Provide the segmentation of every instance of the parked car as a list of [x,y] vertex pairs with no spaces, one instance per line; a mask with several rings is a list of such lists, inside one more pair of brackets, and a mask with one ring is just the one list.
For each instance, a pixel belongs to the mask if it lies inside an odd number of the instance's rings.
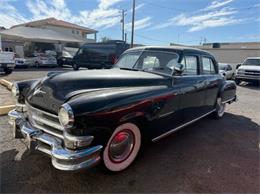
[[73,69],[77,71],[80,67],[84,67],[89,69],[93,69],[110,68],[114,65],[119,57],[125,50],[129,49],[129,45],[122,41],[107,41],[109,42],[101,43],[89,43],[84,45],[80,48],[76,54],[73,59]]
[[57,62],[59,66],[68,65],[73,65],[73,58],[77,52],[78,50],[77,48],[73,48],[65,47],[63,51],[62,52],[61,56],[58,57]]
[[25,58],[21,58],[19,55],[15,54],[15,68],[27,68],[28,66],[28,62]]
[[4,72],[6,74],[11,74],[15,66],[14,54],[15,53],[11,52],[0,51],[0,71]]
[[252,82],[260,84],[260,57],[249,57],[240,65],[237,71],[237,72],[235,80],[238,85],[239,83],[240,85],[241,81]]
[[53,66],[51,67],[57,66],[57,60],[54,56],[45,54],[46,53],[35,53],[29,56],[27,56],[26,60],[29,66],[34,66],[38,68],[39,67],[46,67]]
[[220,74],[228,80],[233,80],[235,79],[236,71],[235,67],[229,64],[223,63],[219,63],[219,70]]
[[19,138],[26,137],[29,141],[31,148],[45,153],[51,157],[53,166],[61,170],[76,170],[91,167],[102,161],[107,169],[115,172],[124,170],[131,165],[137,155],[144,140],[157,141],[199,120],[211,114],[216,118],[223,117],[227,103],[231,103],[236,100],[236,85],[234,81],[227,81],[219,74],[216,60],[210,53],[200,50],[182,47],[141,47],[126,51],[121,57],[112,70],[86,70],[63,73],[57,72],[49,73],[47,78],[18,82],[13,84],[12,92],[18,103],[15,110],[9,112],[10,122],[14,128],[14,137]]

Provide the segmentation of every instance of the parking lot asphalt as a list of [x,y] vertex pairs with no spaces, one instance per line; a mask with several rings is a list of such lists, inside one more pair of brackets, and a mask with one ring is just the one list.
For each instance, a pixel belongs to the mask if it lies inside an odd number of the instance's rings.
[[[11,128],[8,124],[8,116],[0,116],[0,193],[260,193],[259,138],[260,126],[260,91],[258,87],[243,83],[238,89],[238,102],[227,106],[227,112],[221,120],[214,120],[209,117],[201,120],[194,124],[158,142],[145,145],[135,162],[130,168],[123,172],[115,174],[106,172],[98,167],[88,170],[74,173],[68,172],[64,172],[57,170],[52,167],[50,158],[38,153],[30,154],[24,141],[13,139]],[[11,81],[42,77],[46,75],[49,70],[32,71],[28,70],[25,71],[21,70],[6,77],[0,77]],[[6,88],[0,88],[1,99],[5,98]]]

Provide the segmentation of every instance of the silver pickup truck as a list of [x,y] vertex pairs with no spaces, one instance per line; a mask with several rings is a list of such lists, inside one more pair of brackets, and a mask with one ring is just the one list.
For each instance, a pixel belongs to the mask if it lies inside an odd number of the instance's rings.
[[260,82],[260,57],[248,57],[239,67],[237,71],[236,77],[235,80],[238,85],[242,82],[240,81],[253,82],[259,84]]
[[12,52],[6,52],[0,51],[0,72],[4,72],[6,74],[11,74],[15,66],[15,60],[14,53]]

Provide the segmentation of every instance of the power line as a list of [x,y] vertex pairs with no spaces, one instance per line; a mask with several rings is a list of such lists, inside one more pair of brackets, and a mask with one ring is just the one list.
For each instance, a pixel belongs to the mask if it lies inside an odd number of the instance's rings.
[[174,8],[166,6],[161,5],[156,3],[152,3],[147,1],[142,1],[149,5],[157,8],[168,9],[169,10],[181,12],[189,12],[186,10],[181,9],[177,8]]

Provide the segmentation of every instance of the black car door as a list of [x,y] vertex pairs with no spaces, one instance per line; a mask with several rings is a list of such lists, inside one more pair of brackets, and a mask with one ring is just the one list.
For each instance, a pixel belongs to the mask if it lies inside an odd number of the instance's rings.
[[207,81],[204,77],[200,75],[200,59],[198,55],[189,54],[185,54],[181,63],[183,64],[185,68],[183,74],[180,76],[176,76],[174,85],[179,88],[180,104],[180,110],[182,111],[183,123],[186,123],[203,115],[205,111],[205,107],[206,89]]
[[222,78],[220,74],[218,74],[217,63],[214,59],[214,58],[210,56],[202,55],[201,58],[201,77],[203,77],[205,79],[206,83],[206,93],[204,111],[205,113],[208,112],[212,111],[214,109],[218,93],[219,89],[220,81],[221,83]]

